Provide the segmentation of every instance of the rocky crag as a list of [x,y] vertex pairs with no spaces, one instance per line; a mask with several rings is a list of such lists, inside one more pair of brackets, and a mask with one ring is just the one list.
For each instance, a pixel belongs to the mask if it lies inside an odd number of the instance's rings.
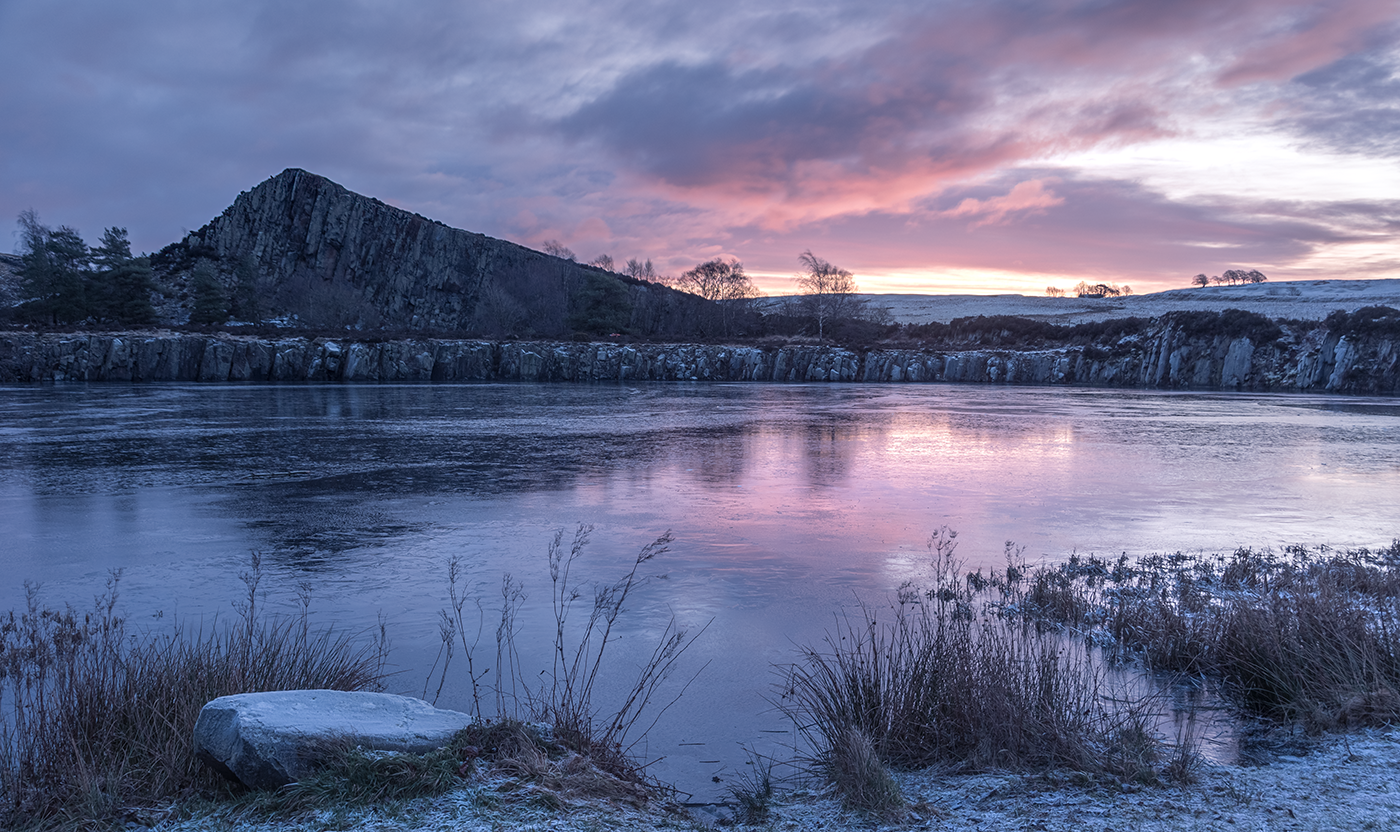
[[1391,329],[1303,324],[1274,339],[1193,332],[1166,319],[1112,343],[1037,349],[852,349],[815,345],[745,346],[427,339],[382,341],[293,337],[270,339],[224,335],[137,333],[91,334],[0,334],[0,382],[92,381],[236,381],[359,382],[511,380],[592,382],[627,381],[904,382],[956,382],[1199,390],[1298,391],[1393,395],[1400,393],[1400,334]]
[[188,323],[199,300],[201,270],[217,284],[217,295],[237,321],[280,319],[314,327],[475,332],[551,336],[576,331],[608,332],[615,328],[642,334],[685,332],[687,322],[701,320],[700,299],[662,286],[549,255],[516,244],[448,226],[352,192],[330,180],[300,169],[289,169],[243,193],[219,217],[151,257],[157,281],[164,289],[156,307],[165,324]]

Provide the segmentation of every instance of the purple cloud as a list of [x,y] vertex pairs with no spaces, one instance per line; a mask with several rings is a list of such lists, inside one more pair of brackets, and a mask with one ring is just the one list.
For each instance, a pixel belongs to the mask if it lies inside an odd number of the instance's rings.
[[[33,207],[49,223],[74,225],[94,239],[106,225],[128,225],[137,249],[153,250],[213,217],[240,191],[290,165],[314,170],[351,188],[461,227],[532,244],[558,237],[583,255],[649,256],[675,270],[714,256],[737,256],[755,271],[789,269],[795,252],[813,246],[847,267],[931,271],[968,262],[1006,271],[1073,268],[1147,277],[1185,266],[1194,244],[1211,241],[1283,268],[1348,239],[1390,239],[1375,217],[1346,207],[1376,200],[1322,190],[1307,199],[1221,194],[1169,199],[1161,191],[1062,166],[1064,156],[1170,138],[1209,147],[1209,129],[1236,122],[1342,153],[1392,159],[1397,149],[1394,0],[1245,0],[1237,3],[1082,0],[864,4],[841,0],[798,6],[732,1],[704,4],[448,2],[171,2],[167,0],[9,0],[0,12],[0,144],[0,218]],[[1324,224],[1277,207],[1304,202]]]

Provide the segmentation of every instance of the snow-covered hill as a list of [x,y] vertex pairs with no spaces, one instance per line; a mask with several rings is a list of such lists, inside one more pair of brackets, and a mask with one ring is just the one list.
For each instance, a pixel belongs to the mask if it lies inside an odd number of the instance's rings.
[[1203,310],[1218,311],[1228,308],[1246,309],[1277,319],[1320,320],[1333,310],[1353,311],[1362,307],[1379,305],[1400,308],[1400,279],[1298,281],[1182,289],[1118,298],[1086,299],[1007,295],[926,295],[880,294],[862,295],[875,307],[888,309],[894,321],[909,323],[947,322],[956,318],[981,315],[1015,315],[1062,323],[1075,323],[1133,316],[1149,318],[1177,310]]

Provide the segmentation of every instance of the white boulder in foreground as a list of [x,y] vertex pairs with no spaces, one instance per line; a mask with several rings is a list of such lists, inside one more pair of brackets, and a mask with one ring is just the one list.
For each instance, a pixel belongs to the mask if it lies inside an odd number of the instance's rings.
[[201,710],[194,732],[195,751],[201,759],[223,775],[254,788],[274,788],[299,779],[313,769],[326,750],[347,744],[371,750],[423,753],[446,745],[456,732],[473,724],[471,715],[438,709],[417,698],[379,693],[324,690],[297,690],[233,695],[210,700]]

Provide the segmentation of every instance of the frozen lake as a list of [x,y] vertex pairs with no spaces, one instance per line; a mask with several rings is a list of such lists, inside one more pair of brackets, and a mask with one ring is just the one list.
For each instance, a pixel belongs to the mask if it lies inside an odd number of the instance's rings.
[[[1006,540],[1023,546],[1030,562],[1081,553],[1139,554],[1288,545],[1380,546],[1400,535],[1400,401],[1387,399],[934,385],[481,385],[327,386],[95,385],[0,387],[0,610],[18,606],[26,578],[41,582],[48,603],[86,605],[110,568],[124,568],[122,603],[134,619],[230,616],[250,550],[263,552],[270,607],[290,611],[297,582],[311,582],[317,619],[362,631],[385,614],[394,646],[390,691],[420,695],[438,643],[437,614],[446,603],[445,562],[459,555],[488,610],[496,605],[500,576],[509,571],[526,587],[519,644],[527,664],[547,663],[551,628],[545,549],[555,530],[590,523],[596,532],[581,565],[589,581],[614,580],[642,545],[670,529],[676,541],[650,568],[616,648],[619,666],[633,664],[670,619],[708,629],[685,659],[691,672],[710,664],[650,736],[647,755],[667,758],[654,771],[701,798],[745,759],[739,745],[779,741],[788,727],[764,700],[776,678],[771,667],[794,658],[794,644],[816,643],[840,611],[860,598],[878,600],[920,571],[926,538],[942,524],[959,531],[960,555],[969,567],[1000,566]],[[463,708],[466,686],[450,680],[439,705]]]

